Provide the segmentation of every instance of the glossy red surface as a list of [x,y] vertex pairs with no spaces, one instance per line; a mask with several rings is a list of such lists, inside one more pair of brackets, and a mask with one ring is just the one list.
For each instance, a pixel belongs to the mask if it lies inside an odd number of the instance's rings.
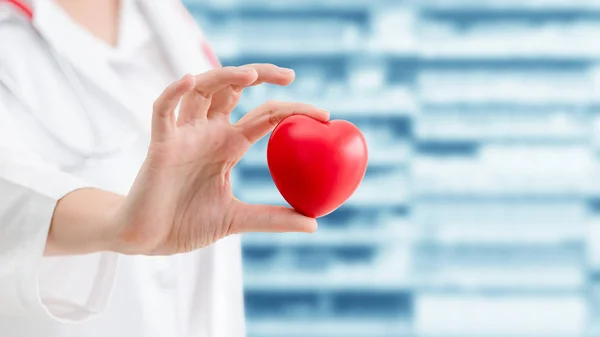
[[346,202],[356,190],[364,177],[366,171],[368,158],[367,144],[360,130],[352,123],[342,120],[336,120],[324,123],[306,116],[294,115],[283,120],[274,130],[269,140],[267,152],[267,159],[270,172],[276,186],[286,201],[296,210],[304,215],[316,218],[329,214]]

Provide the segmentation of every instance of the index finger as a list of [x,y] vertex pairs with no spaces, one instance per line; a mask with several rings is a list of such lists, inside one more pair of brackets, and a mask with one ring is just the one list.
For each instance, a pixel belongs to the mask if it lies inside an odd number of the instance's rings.
[[227,116],[237,105],[242,91],[247,87],[259,85],[263,83],[268,83],[282,86],[286,86],[292,83],[295,78],[295,73],[292,69],[282,68],[272,64],[249,64],[239,67],[243,69],[255,70],[258,75],[254,81],[245,85],[231,85],[231,90],[225,90],[215,94],[211,102],[211,105],[208,111],[208,117],[218,116],[223,115]]
[[[198,119],[206,119],[210,108],[213,103],[213,95],[228,86],[241,85],[247,86],[255,82],[258,76],[257,72],[252,68],[230,67],[217,68],[195,76],[195,84],[191,93],[187,95],[183,100],[178,121],[179,125]],[[215,101],[220,101],[218,95],[215,95]]]
[[202,96],[207,98],[228,86],[248,86],[254,83],[258,77],[257,71],[251,67],[225,67],[221,68],[216,68],[204,73],[195,76],[196,83],[194,90]]
[[250,68],[254,69],[258,73],[258,77],[256,81],[249,86],[255,86],[264,83],[268,83],[282,86],[286,86],[290,84],[294,81],[295,77],[295,73],[293,69],[286,68],[277,66],[273,64],[249,64],[241,66],[241,68]]

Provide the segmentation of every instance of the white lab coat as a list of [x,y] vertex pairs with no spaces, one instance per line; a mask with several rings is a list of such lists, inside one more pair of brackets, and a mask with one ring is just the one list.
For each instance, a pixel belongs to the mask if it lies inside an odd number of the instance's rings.
[[[127,193],[145,156],[149,139],[149,125],[133,115],[128,98],[112,70],[64,39],[60,39],[60,25],[45,21],[43,15],[35,15],[33,25],[60,52],[75,71],[86,91],[86,105],[101,133],[101,144],[94,144],[89,122],[73,90],[32,31],[14,23],[0,24],[0,71],[16,83],[35,111],[26,109],[0,85],[0,337],[240,337],[245,335],[244,322],[240,242],[238,237],[231,237],[198,251],[171,257],[122,256],[109,252],[83,256],[48,258],[42,256],[52,214],[56,201],[69,192],[82,187],[97,187],[123,194]],[[212,68],[202,47],[203,36],[177,0],[139,0],[145,16],[159,35],[167,56],[179,76],[189,73],[200,73]],[[98,148],[116,150],[105,156],[96,156],[86,159],[49,136],[42,125],[82,152]],[[44,0],[34,2],[36,13],[44,10]],[[10,11],[0,5],[0,13]]]

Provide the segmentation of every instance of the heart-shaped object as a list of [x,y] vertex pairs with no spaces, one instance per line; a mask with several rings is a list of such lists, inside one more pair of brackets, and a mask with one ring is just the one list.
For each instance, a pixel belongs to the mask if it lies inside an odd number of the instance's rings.
[[269,139],[267,153],[268,168],[275,184],[283,197],[295,210],[304,215],[315,218],[329,214],[346,202],[356,190],[364,177],[367,168],[368,152],[366,142],[362,134],[354,124],[343,120],[334,120],[325,123],[303,115],[294,115],[285,119],[278,124]]

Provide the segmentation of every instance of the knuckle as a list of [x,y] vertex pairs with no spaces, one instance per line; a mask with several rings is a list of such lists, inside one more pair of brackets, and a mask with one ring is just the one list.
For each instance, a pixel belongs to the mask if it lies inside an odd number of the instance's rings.
[[232,71],[235,67],[227,66],[229,67],[218,68],[212,69],[198,75],[196,79],[197,79],[197,83],[206,83],[211,81],[211,79],[224,77],[227,74],[231,73]]
[[246,70],[253,68],[252,66],[244,65],[240,66],[230,66],[223,68],[221,68],[223,73],[228,74],[239,72],[239,70]]
[[253,63],[255,64],[250,64],[243,66],[246,68],[251,68],[255,70],[259,75],[260,76],[266,76],[274,72],[275,72],[278,67],[273,64],[267,63]]
[[279,101],[271,100],[267,102],[266,102],[264,106],[265,108],[265,114],[267,115],[269,123],[272,125],[277,125],[281,120],[281,115],[280,110],[279,108],[281,104]]
[[239,69],[243,68],[245,67],[227,66],[226,67],[214,69],[214,73],[220,78],[223,78],[229,76]]
[[272,110],[270,110],[268,116],[269,124],[274,125],[275,125],[279,124],[280,120],[280,119],[277,113],[276,113]]
[[206,100],[210,100],[213,94],[201,88],[197,88],[199,89],[195,89],[195,93],[202,98]]
[[260,64],[260,66],[271,71],[277,70],[278,67],[275,65],[271,63],[262,63],[264,64]]

